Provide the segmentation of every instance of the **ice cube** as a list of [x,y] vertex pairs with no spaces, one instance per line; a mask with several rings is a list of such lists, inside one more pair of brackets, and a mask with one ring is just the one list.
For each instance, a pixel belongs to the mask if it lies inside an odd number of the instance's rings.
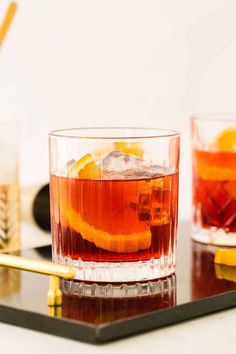
[[120,151],[113,151],[106,156],[102,161],[100,167],[103,171],[103,175],[108,178],[116,178],[120,179],[135,178],[149,178],[157,173],[156,169],[144,160],[134,155],[124,153]]
[[122,153],[121,151],[114,151],[110,153],[102,160],[102,162],[101,166],[103,170],[108,171],[114,171],[119,172],[128,170],[133,169],[133,170],[141,168],[145,168],[145,169],[150,166],[143,159],[139,158],[134,155]]
[[[151,224],[152,226],[157,225],[161,225],[166,224],[170,222],[170,214],[171,196],[171,191],[162,187],[157,187],[156,183],[153,187],[151,197]],[[162,180],[164,186],[164,182],[165,183],[164,179],[169,177],[163,177]]]
[[150,219],[150,199],[151,197],[150,193],[140,193],[139,195],[138,210],[138,214],[139,220],[144,221],[149,221]]

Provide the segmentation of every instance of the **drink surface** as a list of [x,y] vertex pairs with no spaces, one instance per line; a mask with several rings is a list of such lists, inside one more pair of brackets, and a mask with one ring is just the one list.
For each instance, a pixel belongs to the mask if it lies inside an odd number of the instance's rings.
[[195,208],[194,215],[194,222],[200,224],[205,228],[209,228],[213,226],[224,229],[225,232],[236,232],[236,152],[216,152],[195,150],[193,153],[193,203]]
[[111,179],[84,179],[50,175],[51,217],[54,254],[75,260],[105,262],[103,261],[114,262],[148,260],[169,254],[174,252],[177,221],[178,189],[178,174],[157,174],[152,177],[139,175],[138,178]]

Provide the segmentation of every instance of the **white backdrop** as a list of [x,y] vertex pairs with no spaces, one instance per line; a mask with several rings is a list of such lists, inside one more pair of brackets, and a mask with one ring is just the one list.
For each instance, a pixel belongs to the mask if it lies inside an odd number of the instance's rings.
[[[18,0],[18,11],[0,54],[0,118],[10,117],[7,107],[14,107],[15,115],[21,115],[23,130],[21,157],[21,183],[25,185],[48,181],[48,150],[47,137],[49,130],[56,128],[87,126],[115,126],[120,125],[162,127],[175,129],[181,132],[182,136],[180,195],[180,218],[190,217],[191,174],[189,117],[195,112],[236,112],[235,84],[236,80],[236,0],[230,0],[98,0]],[[0,0],[0,21],[1,21],[10,0]]]

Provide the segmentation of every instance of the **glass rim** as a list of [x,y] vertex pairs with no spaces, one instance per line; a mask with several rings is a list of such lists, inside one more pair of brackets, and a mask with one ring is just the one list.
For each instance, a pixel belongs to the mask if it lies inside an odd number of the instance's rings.
[[193,115],[192,114],[191,121],[195,121],[218,122],[236,122],[236,113],[201,113]]
[[[179,137],[180,133],[177,131],[169,129],[159,128],[134,127],[133,127],[84,127],[80,128],[72,128],[60,129],[54,130],[49,133],[49,138],[53,137],[71,139],[86,139],[115,140],[134,139],[132,140],[139,139],[164,138]],[[72,134],[75,132],[84,132],[101,131],[99,132],[105,131],[109,131],[107,130],[116,131],[120,130],[127,131],[132,131],[143,132],[148,131],[151,133],[147,134],[124,135],[124,134],[116,136],[111,134],[111,136],[98,135],[94,134],[78,135]],[[68,136],[69,131],[72,133]]]

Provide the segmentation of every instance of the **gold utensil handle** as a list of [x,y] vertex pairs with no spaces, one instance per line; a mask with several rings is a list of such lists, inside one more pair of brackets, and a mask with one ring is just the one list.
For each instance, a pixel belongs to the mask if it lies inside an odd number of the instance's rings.
[[50,276],[50,284],[49,289],[47,295],[47,302],[49,307],[61,306],[62,302],[62,293],[60,287],[60,283],[59,278],[68,279],[74,279],[76,272],[76,268],[69,266],[60,265],[45,261],[39,260],[30,259],[18,256],[14,256],[5,254],[0,254],[0,266],[2,266],[33,272]]
[[23,270],[42,274],[56,276],[60,278],[67,279],[72,279],[75,277],[76,271],[75,267],[69,266],[61,265],[46,261],[38,260],[31,259],[18,256],[7,255],[5,254],[0,254],[0,266],[4,266],[21,270]]

